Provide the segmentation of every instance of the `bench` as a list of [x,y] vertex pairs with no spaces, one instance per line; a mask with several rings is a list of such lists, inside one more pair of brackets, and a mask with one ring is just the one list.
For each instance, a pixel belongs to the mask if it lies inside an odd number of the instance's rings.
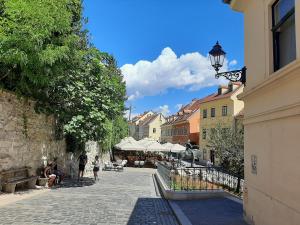
[[2,185],[2,188],[4,192],[13,193],[15,192],[15,189],[17,185],[22,184],[26,185],[28,189],[33,189],[36,187],[35,185],[38,177],[29,175],[29,169],[31,168],[26,167],[22,167],[24,168],[14,169],[8,170],[0,172],[1,181]]

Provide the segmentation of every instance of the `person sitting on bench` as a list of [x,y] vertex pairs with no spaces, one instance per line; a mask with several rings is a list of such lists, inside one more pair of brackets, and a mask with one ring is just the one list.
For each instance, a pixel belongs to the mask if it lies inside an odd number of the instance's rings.
[[60,184],[64,178],[64,173],[60,170],[58,168],[57,157],[55,157],[53,163],[53,172],[56,176],[56,180],[58,184]]
[[53,162],[50,162],[46,167],[44,171],[44,175],[47,179],[48,177],[48,187],[50,188],[55,184],[56,176],[54,173],[53,164]]

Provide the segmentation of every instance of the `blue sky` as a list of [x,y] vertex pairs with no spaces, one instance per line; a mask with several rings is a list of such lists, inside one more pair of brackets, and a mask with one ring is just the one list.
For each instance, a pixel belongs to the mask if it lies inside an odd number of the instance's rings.
[[234,12],[220,0],[189,0],[185,1],[179,0],[84,0],[85,9],[84,14],[89,20],[87,27],[91,31],[92,41],[100,50],[108,52],[115,56],[127,82],[127,91],[129,98],[127,105],[133,105],[135,114],[152,109],[172,113],[176,111],[178,105],[185,104],[195,98],[201,98],[215,91],[218,84],[225,82],[213,79],[214,73],[210,67],[206,57],[208,52],[218,39],[227,53],[228,62],[223,69],[243,67],[243,17],[241,13]]

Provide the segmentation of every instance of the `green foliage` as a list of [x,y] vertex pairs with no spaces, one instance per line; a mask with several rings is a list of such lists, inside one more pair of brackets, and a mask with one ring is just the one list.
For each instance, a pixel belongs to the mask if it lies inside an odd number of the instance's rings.
[[106,138],[111,131],[107,125],[107,121],[113,121],[121,117],[124,110],[124,103],[126,92],[123,78],[114,58],[109,54],[101,52],[89,43],[88,31],[82,29],[84,22],[82,15],[82,0],[62,0],[58,1],[48,0],[0,0],[0,79],[2,87],[13,91],[22,96],[32,97],[37,100],[36,111],[43,113],[55,115],[57,122],[56,137],[60,136],[60,131],[73,137],[73,142],[83,143],[88,140],[100,141]]
[[118,116],[118,117],[111,121],[107,120],[105,124],[105,126],[108,132],[107,132],[105,136],[99,143],[102,149],[102,152],[106,152],[110,150],[111,150],[112,146],[113,146],[121,141],[124,137],[128,136],[129,129],[128,124],[126,120],[123,116]]
[[225,128],[220,124],[218,124],[215,129],[211,134],[209,138],[207,146],[212,150],[215,150],[217,156],[221,161],[222,167],[231,173],[238,176],[242,177],[244,169],[244,131],[242,126],[237,126],[237,128]]
[[68,133],[65,137],[66,145],[66,151],[69,152],[81,152],[85,150],[85,143],[83,142],[78,141],[75,137],[69,134]]
[[5,87],[26,96],[37,95],[36,90],[40,91],[47,87],[48,83],[58,74],[64,74],[64,62],[67,61],[71,53],[72,42],[77,39],[76,35],[72,32],[72,12],[68,6],[73,1],[67,0],[54,1],[48,0],[1,0],[0,5],[1,10],[0,19],[0,78]]
[[235,128],[231,127],[229,128],[225,128],[220,124],[218,124],[215,129],[211,134],[208,141],[208,148],[216,151],[216,155],[221,161],[221,165],[226,171],[235,176],[238,177],[238,181],[236,191],[238,194],[240,191],[240,181],[244,176],[244,130],[243,126],[238,124]]

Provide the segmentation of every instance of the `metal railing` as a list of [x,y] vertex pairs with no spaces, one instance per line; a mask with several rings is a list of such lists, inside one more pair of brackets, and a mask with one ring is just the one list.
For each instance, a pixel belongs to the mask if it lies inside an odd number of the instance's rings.
[[[157,166],[157,170],[162,179],[169,189],[176,191],[185,190],[185,191],[202,190],[211,190],[226,189],[230,191],[235,191],[237,187],[238,183],[238,177],[229,174],[224,171],[218,167],[181,167],[177,168],[165,163],[159,162]],[[240,178],[240,192],[244,191],[243,190],[243,186],[244,180]]]

